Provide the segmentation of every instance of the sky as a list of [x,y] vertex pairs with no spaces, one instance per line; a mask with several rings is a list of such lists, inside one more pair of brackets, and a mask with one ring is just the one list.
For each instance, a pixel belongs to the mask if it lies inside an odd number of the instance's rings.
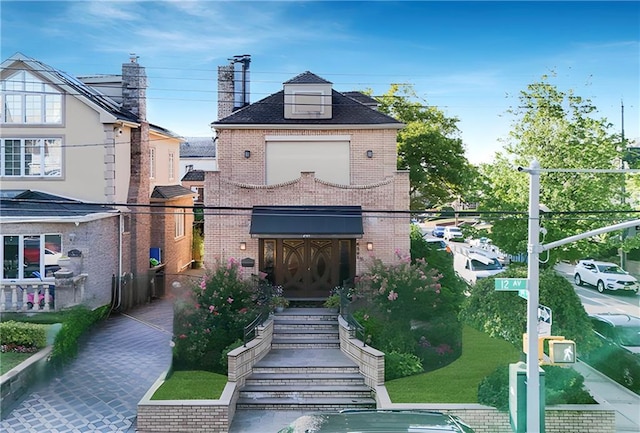
[[2,61],[19,52],[72,75],[118,74],[133,52],[148,75],[147,120],[184,136],[212,136],[210,123],[217,119],[217,69],[235,55],[250,54],[251,103],[282,89],[282,82],[308,70],[333,83],[335,91],[371,90],[375,96],[385,93],[392,83],[410,83],[424,104],[438,107],[448,117],[456,117],[469,161],[475,164],[491,162],[496,152],[501,151],[515,118],[507,112],[518,104],[518,95],[546,75],[559,90],[590,99],[598,110],[596,117],[610,120],[614,134],[624,130],[625,138],[640,139],[640,1],[579,2],[397,1],[229,1],[20,1],[0,0],[0,52]]

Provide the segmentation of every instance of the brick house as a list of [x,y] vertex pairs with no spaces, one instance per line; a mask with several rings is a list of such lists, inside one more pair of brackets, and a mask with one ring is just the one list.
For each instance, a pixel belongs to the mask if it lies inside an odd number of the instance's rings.
[[[118,292],[133,304],[145,299],[150,279],[150,248],[162,250],[163,272],[177,273],[191,263],[191,236],[193,193],[179,184],[179,146],[182,139],[173,132],[148,122],[146,118],[146,72],[133,55],[122,67],[122,74],[74,77],[32,58],[18,53],[1,63],[2,102],[0,139],[2,146],[0,177],[2,184],[3,210],[0,214],[3,244],[0,253],[4,266],[2,283],[32,280],[31,272],[24,272],[27,247],[37,245],[35,254],[27,254],[40,260],[29,264],[51,279],[52,264],[47,262],[48,248],[56,254],[67,254],[71,250],[81,253],[82,261],[76,272],[87,274],[87,286],[93,291],[83,302],[94,306],[107,304],[111,297],[113,275],[118,283]],[[122,292],[122,280],[127,280],[127,290],[134,290],[142,295]],[[64,210],[74,202],[74,214]],[[99,219],[106,220],[98,227],[95,222]],[[105,204],[109,210],[99,210]],[[91,205],[100,211],[91,211]]]
[[218,138],[218,172],[205,172],[205,205],[209,207],[205,221],[205,264],[223,262],[231,258],[244,259],[250,273],[264,272],[272,283],[283,286],[286,297],[293,299],[321,299],[327,297],[331,289],[365,270],[370,255],[388,262],[397,260],[397,251],[409,253],[409,173],[397,170],[397,132],[404,124],[376,110],[376,101],[358,92],[341,93],[333,89],[332,83],[310,72],[305,72],[285,82],[281,90],[250,105],[248,91],[250,57],[238,56],[218,70],[219,101],[218,120],[212,123]]

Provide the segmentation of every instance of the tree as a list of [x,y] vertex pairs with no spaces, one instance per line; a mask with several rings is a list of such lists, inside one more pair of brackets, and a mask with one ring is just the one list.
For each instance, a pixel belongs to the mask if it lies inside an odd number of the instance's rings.
[[[562,92],[549,82],[549,77],[543,76],[541,81],[530,85],[520,95],[519,106],[508,111],[516,117],[503,152],[497,154],[493,164],[485,164],[480,167],[483,181],[480,210],[518,212],[522,214],[501,215],[489,217],[493,224],[492,239],[503,251],[514,254],[526,251],[529,176],[515,171],[518,166],[528,167],[535,158],[543,168],[586,169],[618,169],[622,151],[619,138],[610,131],[612,125],[605,119],[596,119],[597,109],[590,101],[574,95],[572,91]],[[612,211],[630,210],[623,200],[624,177],[618,174],[555,172],[540,174],[540,202],[553,211],[541,215],[541,224],[546,230],[545,243],[561,239],[629,219],[629,214],[613,214]],[[549,265],[561,258],[572,260],[588,255],[599,255],[618,246],[619,232],[573,243],[550,252]]]
[[411,208],[417,210],[432,208],[450,202],[463,194],[466,181],[473,177],[474,168],[465,157],[465,151],[457,125],[458,119],[446,117],[442,111],[419,100],[412,86],[393,84],[387,93],[376,98],[380,105],[379,110],[405,123],[406,127],[398,132],[398,169],[410,171],[410,184]]

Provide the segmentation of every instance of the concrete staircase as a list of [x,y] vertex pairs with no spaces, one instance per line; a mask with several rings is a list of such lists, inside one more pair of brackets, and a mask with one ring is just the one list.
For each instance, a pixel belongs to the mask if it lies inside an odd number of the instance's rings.
[[376,408],[371,389],[366,385],[357,365],[340,351],[337,314],[323,308],[290,308],[274,315],[274,331],[271,351],[253,367],[253,371],[242,388],[236,405],[236,409],[333,411],[349,408]]

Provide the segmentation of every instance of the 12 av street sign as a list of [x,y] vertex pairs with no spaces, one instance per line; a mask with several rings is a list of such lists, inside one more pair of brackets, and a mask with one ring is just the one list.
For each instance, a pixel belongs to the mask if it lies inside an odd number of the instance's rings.
[[495,278],[495,291],[515,291],[526,290],[528,287],[528,279],[524,278]]

